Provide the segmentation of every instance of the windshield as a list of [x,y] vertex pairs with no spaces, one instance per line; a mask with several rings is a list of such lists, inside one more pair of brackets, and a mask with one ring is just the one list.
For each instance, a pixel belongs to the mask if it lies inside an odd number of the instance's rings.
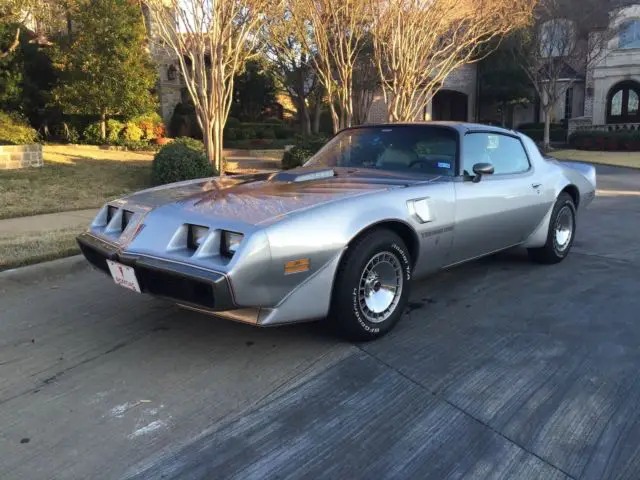
[[345,130],[334,137],[303,166],[308,167],[339,167],[366,168],[454,176],[455,172],[455,160],[457,156],[457,131],[448,128],[425,125],[398,125],[400,126],[367,127]]

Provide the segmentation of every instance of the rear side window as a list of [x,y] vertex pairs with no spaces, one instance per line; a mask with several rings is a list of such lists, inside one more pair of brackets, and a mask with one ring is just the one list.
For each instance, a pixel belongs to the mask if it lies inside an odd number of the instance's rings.
[[520,140],[510,136],[497,133],[469,133],[464,136],[463,145],[463,156],[462,160],[463,172],[469,175],[473,175],[473,165],[480,163],[489,163],[493,165],[495,175],[521,173],[529,170],[530,164],[525,150]]

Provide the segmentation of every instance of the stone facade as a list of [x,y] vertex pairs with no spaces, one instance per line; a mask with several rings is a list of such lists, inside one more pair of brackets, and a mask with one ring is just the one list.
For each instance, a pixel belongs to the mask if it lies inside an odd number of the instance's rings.
[[[590,96],[588,109],[585,101],[585,116],[591,116],[593,125],[599,125],[607,123],[607,106],[609,94],[618,83],[630,80],[640,83],[640,48],[636,47],[632,48],[625,48],[621,43],[621,33],[610,40],[605,51],[598,55],[599,61],[595,63],[588,73],[588,84]],[[614,29],[624,22],[640,20],[640,5],[633,5],[621,10],[616,22]]]
[[182,91],[185,85],[182,79],[179,66],[178,61],[172,53],[162,46],[156,30],[157,26],[152,22],[150,14],[146,5],[143,5],[143,14],[150,42],[149,41],[151,55],[157,66],[158,80],[157,87],[157,93],[159,98],[160,108],[159,113],[167,127],[169,125],[175,106],[182,101]]
[[33,144],[31,145],[16,145],[0,146],[0,170],[13,169],[18,169],[32,167],[42,167],[43,163],[42,146],[39,144]]

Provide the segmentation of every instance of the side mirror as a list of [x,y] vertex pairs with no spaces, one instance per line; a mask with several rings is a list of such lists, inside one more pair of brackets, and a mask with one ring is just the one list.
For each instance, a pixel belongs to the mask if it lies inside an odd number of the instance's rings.
[[475,175],[472,182],[476,183],[480,181],[483,175],[490,175],[494,173],[494,168],[492,164],[488,163],[476,163],[473,167],[473,171]]

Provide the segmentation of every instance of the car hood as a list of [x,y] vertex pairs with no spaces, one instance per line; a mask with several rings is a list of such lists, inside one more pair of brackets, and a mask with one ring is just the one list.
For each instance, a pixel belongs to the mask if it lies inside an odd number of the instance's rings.
[[208,219],[221,218],[228,218],[255,225],[271,221],[280,217],[300,210],[349,197],[416,184],[436,181],[441,176],[435,175],[412,175],[402,172],[383,171],[370,169],[356,169],[334,168],[335,175],[330,177],[291,181],[291,179],[308,174],[327,173],[327,169],[319,170],[301,168],[285,172],[236,176],[185,182],[143,191],[122,199],[129,205],[137,205],[144,210],[175,210],[187,213],[196,213]]

